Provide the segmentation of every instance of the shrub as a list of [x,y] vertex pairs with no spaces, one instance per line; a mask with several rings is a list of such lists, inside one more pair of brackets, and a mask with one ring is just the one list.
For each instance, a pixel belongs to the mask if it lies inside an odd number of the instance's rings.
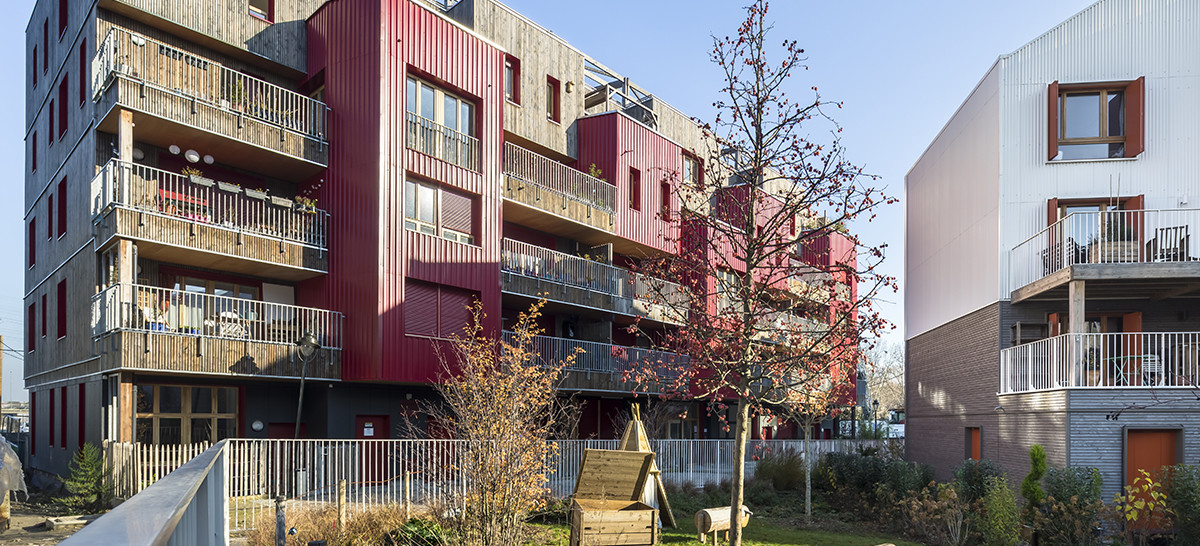
[[[444,533],[438,534],[444,542],[416,542],[419,536],[423,540],[433,536],[428,532],[416,533],[418,527],[427,530],[440,529],[435,523],[414,520],[404,521],[402,506],[393,505],[350,511],[344,528],[338,528],[336,505],[329,505],[285,508],[286,527],[296,529],[296,535],[289,538],[289,543],[307,544],[311,541],[325,540],[329,546],[347,546],[365,544],[450,544],[455,542]],[[247,534],[247,545],[252,546],[273,546],[275,542],[275,527],[274,508],[260,510],[256,518],[256,527]],[[405,542],[409,537],[414,540]]]
[[1177,529],[1176,542],[1182,544],[1200,544],[1200,466],[1181,464],[1165,468],[1163,479],[1170,511],[1174,519]]
[[930,465],[900,461],[892,461],[883,468],[883,478],[879,485],[877,492],[892,492],[902,495],[921,490],[929,484],[934,481],[934,471]]
[[1161,482],[1154,480],[1150,473],[1143,469],[1138,469],[1139,475],[1131,485],[1124,487],[1124,495],[1118,495],[1114,498],[1115,512],[1129,536],[1143,545],[1149,540],[1160,538],[1159,530],[1168,529],[1173,525],[1167,505],[1167,495],[1163,490]]
[[966,459],[957,466],[954,471],[955,476],[954,485],[959,496],[966,504],[971,504],[984,497],[988,489],[987,478],[1003,477],[1005,473],[989,460],[983,459],[978,461],[971,459]]
[[1018,527],[1019,523],[1018,510],[1015,497],[1008,484],[1007,479],[1001,476],[990,476],[985,479],[986,490],[982,500],[982,516],[979,520],[980,530],[984,538],[984,544],[988,546],[1013,546],[1019,541]]
[[1046,455],[1043,447],[1035,443],[1030,448],[1031,470],[1022,482],[1020,491],[1022,496],[1025,500],[1026,520],[1032,522],[1033,515],[1043,502],[1045,495],[1040,483],[1046,471]]
[[769,451],[759,459],[755,471],[755,478],[760,481],[768,482],[772,485],[774,490],[782,491],[787,490],[804,490],[805,474],[803,455],[793,450],[785,450]]
[[1094,545],[1100,543],[1097,530],[1100,525],[1099,518],[1103,504],[1100,499],[1102,480],[1098,469],[1083,467],[1069,467],[1064,469],[1049,468],[1044,479],[1047,496],[1040,511],[1034,514],[1033,524],[1039,530],[1041,542],[1048,545]]
[[1098,469],[1087,467],[1068,467],[1063,469],[1049,468],[1044,478],[1045,490],[1048,496],[1061,500],[1077,497],[1081,500],[1088,501],[1099,501],[1101,496],[1102,478]]
[[64,481],[65,489],[70,495],[57,501],[63,506],[71,510],[92,514],[103,512],[112,506],[113,498],[112,473],[106,468],[100,448],[93,444],[84,444],[75,454],[69,464],[69,475]]
[[954,488],[948,484],[938,484],[933,488],[927,489],[915,495],[904,498],[901,502],[901,512],[904,524],[908,527],[904,530],[927,544],[953,546],[964,544],[969,539],[970,522],[967,516],[968,512],[966,504],[959,498]]

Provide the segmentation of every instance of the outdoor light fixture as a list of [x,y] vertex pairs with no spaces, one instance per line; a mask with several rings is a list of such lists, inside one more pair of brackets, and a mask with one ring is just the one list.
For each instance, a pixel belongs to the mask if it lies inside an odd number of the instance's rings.
[[173,144],[169,146],[168,150],[171,154],[176,155],[177,155],[181,152],[181,148],[177,145]]
[[879,425],[877,415],[879,404],[878,398],[872,401],[873,412],[872,417],[873,417],[875,432],[875,439],[878,439],[879,433]]
[[256,432],[261,432],[264,428],[264,423],[260,420],[256,420],[251,423],[251,429]]
[[295,342],[302,362],[300,389],[298,400],[295,424],[294,439],[299,439],[301,413],[304,394],[304,390],[306,375],[306,369],[308,361],[314,356],[319,348],[319,343],[311,331],[306,331],[300,339]]
[[185,159],[191,163],[197,163],[200,159],[200,154],[193,149],[188,149],[184,154]]
[[144,159],[145,155],[143,150],[135,147],[132,151],[133,160],[140,161]]
[[214,159],[212,155],[206,154],[203,157],[204,164],[205,163],[211,165],[213,164],[215,160]]

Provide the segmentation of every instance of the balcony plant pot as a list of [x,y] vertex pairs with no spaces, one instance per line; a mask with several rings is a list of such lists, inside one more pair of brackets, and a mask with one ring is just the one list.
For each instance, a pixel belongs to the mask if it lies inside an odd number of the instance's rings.
[[316,210],[315,205],[312,205],[296,203],[294,205],[294,211],[309,214],[315,214]]
[[213,179],[199,175],[193,174],[188,176],[190,182],[195,185],[205,187],[211,187],[216,183]]
[[250,198],[260,200],[265,200],[268,198],[268,194],[264,191],[262,191],[255,189],[250,189],[248,188],[244,190],[245,195]]
[[284,208],[290,209],[294,206],[294,202],[290,199],[281,197],[273,196],[269,197],[271,203],[276,206]]
[[241,189],[239,185],[225,182],[217,181],[216,184],[217,188],[223,191],[231,193],[240,193]]

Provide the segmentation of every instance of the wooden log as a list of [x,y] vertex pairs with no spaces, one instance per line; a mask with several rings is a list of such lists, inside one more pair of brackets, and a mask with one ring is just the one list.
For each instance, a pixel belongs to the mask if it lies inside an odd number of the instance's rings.
[[[707,535],[711,532],[715,546],[717,538],[717,531],[728,531],[730,527],[731,506],[706,509],[697,512],[694,519],[699,541],[705,544]],[[749,516],[753,514],[744,505],[741,507],[743,514],[740,522],[743,529],[748,523]]]

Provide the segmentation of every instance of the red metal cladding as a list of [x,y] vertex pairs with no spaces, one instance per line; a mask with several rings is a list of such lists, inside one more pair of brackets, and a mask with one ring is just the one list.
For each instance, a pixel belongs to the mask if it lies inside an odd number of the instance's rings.
[[[676,252],[677,224],[663,220],[661,213],[663,208],[661,185],[664,181],[673,185],[680,181],[683,157],[681,148],[673,142],[626,116],[615,112],[578,119],[577,126],[579,143],[577,160],[574,166],[585,173],[593,163],[602,173],[601,177],[618,187],[614,229],[617,236],[661,251]],[[668,194],[671,200],[670,211],[679,212],[678,196],[673,191]],[[639,180],[638,192],[631,192],[630,184],[633,177]],[[636,201],[638,210],[631,206]]]
[[[408,0],[342,0],[325,4],[308,21],[308,65],[310,78],[324,71],[326,103],[330,106],[330,163],[323,183],[314,184],[319,205],[330,212],[330,275],[304,283],[298,300],[303,304],[330,308],[346,314],[343,359],[343,379],[421,383],[434,382],[441,370],[431,339],[406,335],[404,321],[405,279],[409,277],[476,292],[489,310],[499,309],[499,186],[486,182],[495,180],[500,169],[503,53],[467,32]],[[474,136],[480,139],[480,171],[468,170],[406,148],[405,79],[411,73],[475,104]],[[473,197],[476,245],[462,244],[404,229],[404,182],[407,177],[418,178]],[[488,329],[499,329],[499,313],[489,312]]]

